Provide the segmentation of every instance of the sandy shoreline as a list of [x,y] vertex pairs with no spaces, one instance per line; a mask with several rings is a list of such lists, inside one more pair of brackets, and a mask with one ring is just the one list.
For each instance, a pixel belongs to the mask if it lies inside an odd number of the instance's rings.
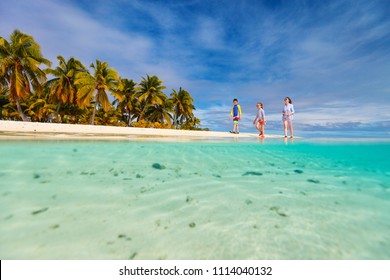
[[[0,136],[5,137],[22,137],[20,136],[29,137],[58,138],[121,138],[125,137],[168,138],[201,139],[218,138],[258,138],[258,134],[252,133],[248,133],[232,134],[228,132],[202,131],[179,130],[171,129],[138,128],[132,127],[125,127],[81,125],[31,122],[13,121],[0,121]],[[283,136],[273,135],[266,135],[265,138],[280,138]]]

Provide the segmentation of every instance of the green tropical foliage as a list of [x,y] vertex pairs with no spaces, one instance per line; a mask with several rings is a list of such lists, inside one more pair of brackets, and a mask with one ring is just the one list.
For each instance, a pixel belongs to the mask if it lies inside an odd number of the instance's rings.
[[189,93],[181,88],[180,88],[178,92],[177,92],[173,88],[171,95],[172,104],[173,108],[174,116],[174,123],[175,127],[180,126],[181,126],[187,121],[194,118],[193,110],[195,110],[195,108],[193,104],[193,99]]
[[172,124],[172,117],[171,113],[172,109],[171,100],[169,100],[166,96],[162,98],[162,104],[157,103],[154,105],[150,106],[147,112],[148,118],[149,121],[154,122],[162,123],[166,122],[170,127]]
[[138,121],[146,120],[145,115],[146,111],[152,108],[157,108],[158,105],[163,105],[167,96],[163,93],[163,89],[166,87],[162,85],[162,81],[156,76],[150,77],[148,74],[146,79],[143,77],[140,83],[138,93],[138,103],[141,109],[141,112]]
[[75,83],[75,78],[77,74],[82,72],[86,72],[84,65],[78,60],[72,57],[67,61],[61,56],[56,56],[59,61],[59,65],[54,69],[46,69],[44,73],[54,76],[54,78],[46,82],[46,86],[50,89],[49,101],[52,103],[57,104],[55,117],[58,123],[61,119],[60,112],[61,104],[70,105],[76,104],[77,100],[76,96],[77,90]]
[[132,126],[132,121],[140,115],[140,111],[137,105],[138,101],[136,87],[137,83],[132,80],[126,79],[121,79],[118,88],[112,93],[116,98],[113,103],[113,105],[117,105],[117,109],[122,113],[123,119],[129,125],[127,126]]
[[[51,62],[44,58],[38,45],[32,37],[16,29],[11,35],[9,41],[0,36],[0,119],[45,122],[58,122],[74,124],[96,124],[103,125],[187,129],[200,129],[200,120],[194,116],[194,100],[188,92],[180,87],[178,91],[173,88],[169,98],[164,92],[166,88],[158,77],[147,75],[138,83],[131,79],[121,78],[116,70],[109,67],[108,63],[97,60],[90,65],[91,71],[85,68],[82,62],[72,56],[67,60],[61,56],[57,56],[58,64],[55,68],[50,68]],[[42,70],[41,65],[50,67]]]
[[41,122],[47,122],[51,120],[51,116],[53,116],[55,111],[55,106],[56,105],[47,103],[47,99],[41,98],[37,98],[33,97],[31,101],[29,102],[31,102],[26,111],[30,116],[32,121]]
[[108,110],[111,104],[107,95],[107,91],[115,92],[118,87],[119,83],[119,76],[116,70],[108,67],[108,63],[96,60],[96,65],[92,63],[90,67],[94,69],[94,74],[92,75],[87,72],[81,72],[76,75],[76,79],[75,84],[78,88],[77,94],[78,98],[78,106],[86,106],[90,105],[92,101],[94,101],[92,117],[91,118],[91,125],[93,125],[96,112],[97,108],[102,108],[105,113]]
[[1,66],[0,71],[0,82],[4,88],[5,84],[8,86],[8,91],[7,95],[11,102],[15,102],[18,111],[23,122],[28,120],[23,111],[21,104],[25,98],[32,94],[31,88],[39,95],[42,90],[42,84],[45,82],[46,78],[44,71],[39,68],[41,64],[49,66],[52,64],[49,61],[43,57],[39,46],[32,37],[23,33],[16,29],[10,36],[10,43],[4,38],[0,36],[0,62]]

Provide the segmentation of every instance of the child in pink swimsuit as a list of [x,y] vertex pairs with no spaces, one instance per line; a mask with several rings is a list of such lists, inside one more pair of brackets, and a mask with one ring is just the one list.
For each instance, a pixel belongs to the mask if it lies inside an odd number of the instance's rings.
[[257,113],[255,120],[254,118],[253,124],[256,124],[256,128],[260,133],[259,135],[260,137],[264,137],[264,128],[266,123],[265,114],[265,113],[263,109],[263,104],[260,102],[258,102],[257,105],[258,110]]

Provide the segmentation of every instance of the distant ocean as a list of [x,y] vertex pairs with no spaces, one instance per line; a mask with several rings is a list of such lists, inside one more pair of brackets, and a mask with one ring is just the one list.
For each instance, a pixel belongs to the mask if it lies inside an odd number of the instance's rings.
[[335,131],[297,131],[298,135],[299,135],[306,138],[327,138],[334,139],[332,138],[341,139],[341,138],[348,139],[356,139],[357,141],[370,139],[385,140],[390,141],[390,131]]
[[[302,130],[295,128],[294,133],[295,136],[300,137],[312,139],[316,139],[320,138],[325,139],[325,138],[334,139],[356,139],[357,141],[362,140],[373,139],[382,140],[386,140],[390,141],[390,131],[375,131],[361,130],[363,131],[355,130],[314,130],[316,131],[308,130]],[[278,135],[283,136],[283,126],[279,130],[265,128],[265,134],[272,135]],[[239,132],[246,133],[258,133],[256,129],[252,127],[241,127]],[[231,127],[227,127],[221,128],[219,126],[218,131],[229,131]],[[290,135],[289,132],[288,130],[288,135]]]
[[186,142],[143,140],[115,141],[0,141],[0,259],[390,259],[390,141],[320,139],[293,139],[237,140],[190,141]]

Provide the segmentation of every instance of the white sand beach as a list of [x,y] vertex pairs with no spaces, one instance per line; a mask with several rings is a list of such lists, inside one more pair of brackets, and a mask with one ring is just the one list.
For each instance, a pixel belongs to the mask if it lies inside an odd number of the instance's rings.
[[[0,136],[5,136],[9,137],[18,136],[34,137],[55,138],[102,138],[100,137],[109,138],[138,137],[169,138],[181,138],[185,139],[196,138],[257,138],[259,134],[253,133],[246,133],[234,134],[227,132],[204,131],[188,130],[162,129],[146,128],[124,127],[89,125],[60,124],[54,123],[24,122],[20,121],[0,121]],[[275,135],[266,135],[265,138],[280,138],[283,136]]]

